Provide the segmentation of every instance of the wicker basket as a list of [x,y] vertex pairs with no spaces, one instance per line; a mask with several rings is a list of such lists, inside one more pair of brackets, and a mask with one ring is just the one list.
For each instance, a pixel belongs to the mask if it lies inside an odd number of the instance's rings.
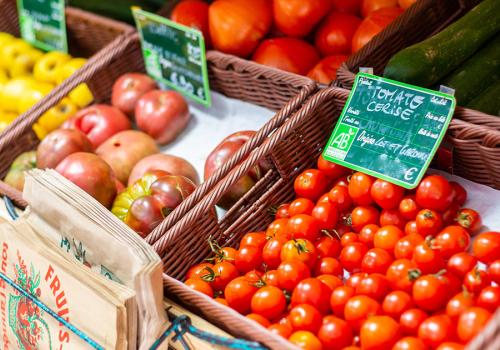
[[[348,91],[336,88],[327,88],[314,95],[296,112],[241,164],[230,172],[226,178],[215,186],[212,191],[193,207],[191,211],[160,237],[153,245],[163,259],[165,265],[164,284],[169,297],[175,295],[182,304],[200,312],[212,322],[232,333],[233,335],[258,341],[274,349],[284,349],[290,346],[283,343],[282,339],[267,332],[262,328],[234,311],[215,302],[211,299],[188,288],[180,282],[184,277],[188,268],[211,255],[206,241],[211,237],[221,245],[237,246],[238,242],[246,232],[263,230],[273,219],[267,210],[273,206],[288,202],[294,197],[293,180],[304,169],[313,167],[340,114],[348,96]],[[453,170],[456,174],[499,188],[500,167],[500,132],[487,127],[474,125],[458,119],[453,119],[448,134],[448,142],[455,146]],[[237,180],[257,163],[263,157],[270,157],[273,161],[273,166],[261,181],[220,219],[213,217],[207,218],[205,213],[211,212],[220,198]],[[500,324],[498,313],[492,328],[473,349],[484,349],[490,338],[500,336]],[[460,108],[455,113],[460,116],[468,111]]]

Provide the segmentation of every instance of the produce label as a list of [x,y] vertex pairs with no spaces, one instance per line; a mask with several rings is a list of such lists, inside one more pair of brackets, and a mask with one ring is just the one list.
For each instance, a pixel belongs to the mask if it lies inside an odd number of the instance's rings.
[[364,73],[359,73],[347,102],[323,153],[324,158],[330,161],[390,182],[409,189],[415,188],[425,173],[444,136],[452,117],[456,104],[455,97],[443,93],[406,84]]
[[152,14],[134,7],[133,12],[140,37],[145,64],[147,73],[160,83],[165,85],[206,106],[211,106],[211,99],[207,69],[204,38],[200,31],[184,26],[157,15]]
[[19,14],[21,37],[34,46],[46,51],[50,51],[55,50],[64,52],[68,52],[67,43],[67,38],[65,18],[65,9],[64,0],[17,0]]

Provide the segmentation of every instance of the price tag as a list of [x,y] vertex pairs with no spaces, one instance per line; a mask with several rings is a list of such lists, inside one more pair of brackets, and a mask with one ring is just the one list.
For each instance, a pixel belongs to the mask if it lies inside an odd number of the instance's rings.
[[323,153],[325,159],[388,181],[408,189],[415,188],[425,173],[444,136],[452,117],[456,104],[455,98],[447,94],[406,84],[364,73],[359,73],[347,102]]
[[21,37],[34,46],[46,51],[50,51],[55,50],[64,52],[68,52],[67,43],[67,38],[65,18],[65,7],[64,0],[17,0],[19,14]]
[[146,70],[148,74],[160,83],[165,85],[206,106],[211,106],[211,99],[207,69],[204,38],[200,31],[184,26],[157,15],[133,7],[133,13],[140,37]]

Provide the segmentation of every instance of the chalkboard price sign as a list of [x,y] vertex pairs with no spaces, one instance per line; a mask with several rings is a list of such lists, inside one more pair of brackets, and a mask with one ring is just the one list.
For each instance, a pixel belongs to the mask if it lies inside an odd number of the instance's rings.
[[21,36],[28,42],[34,46],[46,51],[56,50],[66,52],[68,51],[67,44],[67,37],[65,19],[65,7],[64,0],[17,0],[18,7]]
[[413,86],[365,73],[359,73],[347,102],[323,153],[327,160],[382,179],[409,189],[415,188],[421,180],[442,140],[450,122],[456,105],[455,97],[440,92]]
[[160,83],[176,90],[188,97],[206,106],[211,106],[211,98],[208,78],[204,39],[202,33],[197,30],[184,26],[164,18],[134,7],[133,12],[136,23],[141,39],[141,43],[147,73]]

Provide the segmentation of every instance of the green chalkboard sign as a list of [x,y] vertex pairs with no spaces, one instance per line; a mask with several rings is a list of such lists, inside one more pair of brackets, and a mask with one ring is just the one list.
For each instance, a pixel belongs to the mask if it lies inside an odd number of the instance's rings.
[[65,19],[65,7],[64,0],[17,0],[18,7],[21,36],[28,42],[34,46],[47,51],[55,50],[64,52],[68,52],[67,43],[67,37]]
[[421,180],[442,140],[450,122],[455,108],[456,102],[454,97],[443,93],[406,84],[364,73],[359,73],[347,102],[323,153],[325,159],[388,181],[409,189],[415,188]]
[[160,83],[176,90],[188,97],[206,106],[211,106],[211,98],[208,78],[204,38],[200,31],[179,24],[162,17],[134,7],[132,10],[141,39],[141,43],[147,73]]

